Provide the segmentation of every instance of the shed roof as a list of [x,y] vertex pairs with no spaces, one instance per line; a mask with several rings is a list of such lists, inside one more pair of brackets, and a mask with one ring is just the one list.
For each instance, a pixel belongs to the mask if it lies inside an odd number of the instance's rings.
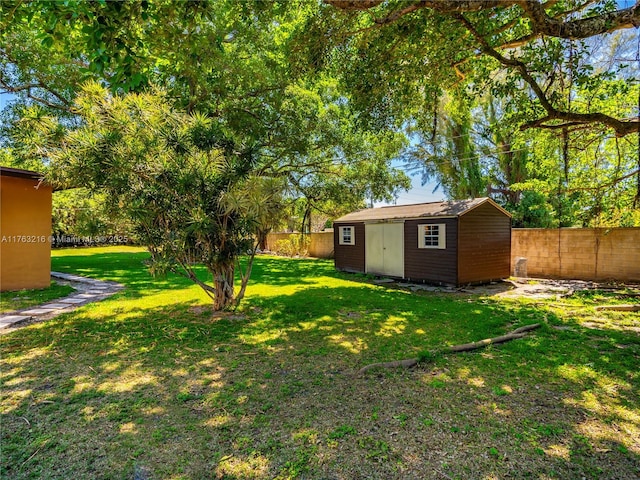
[[358,222],[377,221],[426,218],[441,217],[459,217],[469,212],[482,204],[489,203],[511,218],[511,214],[505,210],[488,197],[482,197],[473,199],[452,201],[423,203],[419,204],[396,206],[390,206],[364,209],[354,212],[348,214],[335,220],[335,222]]
[[43,174],[33,171],[20,169],[9,167],[4,166],[0,166],[0,176],[7,176],[20,178],[24,178],[36,180],[43,180]]

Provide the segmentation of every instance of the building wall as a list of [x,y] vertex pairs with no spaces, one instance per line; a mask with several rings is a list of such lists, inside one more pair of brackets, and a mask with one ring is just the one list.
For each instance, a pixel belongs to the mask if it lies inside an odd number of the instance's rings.
[[561,229],[512,229],[512,273],[516,259],[522,257],[526,258],[528,277],[537,277],[597,280],[640,281],[640,228],[593,228],[589,229],[575,228],[565,228]]
[[5,176],[1,176],[0,182],[0,291],[43,288],[50,286],[50,251],[52,187],[41,185],[36,189],[38,181],[30,179]]
[[[365,272],[365,227],[364,223],[353,222],[355,223],[334,224],[334,230],[333,234],[334,244],[334,256],[336,269],[353,272]],[[339,233],[339,226],[355,226],[355,245],[340,245],[338,237]]]
[[[456,217],[448,219],[406,220],[404,226],[405,278],[412,281],[420,281],[455,285],[457,281],[457,257],[458,251],[457,240],[458,230]],[[428,249],[418,248],[418,225],[427,223],[446,224],[446,249]]]
[[482,282],[510,277],[511,243],[511,218],[490,204],[486,203],[459,217],[459,231],[458,284]]

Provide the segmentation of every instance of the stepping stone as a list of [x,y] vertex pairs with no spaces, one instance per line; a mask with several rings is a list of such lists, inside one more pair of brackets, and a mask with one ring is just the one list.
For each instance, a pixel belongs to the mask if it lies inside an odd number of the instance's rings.
[[41,308],[54,309],[60,309],[67,308],[71,305],[63,303],[52,303],[50,304],[42,305]]
[[97,298],[99,296],[96,294],[82,293],[80,294],[74,295],[74,298],[89,299]]
[[31,317],[30,316],[24,315],[8,315],[0,317],[0,328],[5,328],[14,324],[22,321],[27,320]]
[[381,279],[377,279],[373,280],[373,283],[378,284],[383,284],[392,283],[396,280],[394,280],[390,278],[379,278]]
[[32,316],[41,315],[49,313],[56,311],[56,309],[38,308],[34,308],[36,309],[27,310],[20,312],[22,314]]
[[71,279],[69,278],[73,275],[56,272],[51,272],[51,276],[58,278],[67,279]]
[[83,282],[85,279],[76,275],[68,274],[65,278],[72,281]]
[[71,297],[72,298],[68,298],[62,299],[59,301],[60,303],[77,304],[81,304],[86,302],[86,299]]
[[442,290],[442,288],[434,286],[420,285],[413,285],[409,287],[412,291],[420,291],[437,292]]

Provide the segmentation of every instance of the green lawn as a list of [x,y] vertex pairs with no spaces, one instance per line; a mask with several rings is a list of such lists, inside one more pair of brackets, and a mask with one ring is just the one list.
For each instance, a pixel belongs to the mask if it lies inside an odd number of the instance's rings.
[[[132,247],[55,250],[52,269],[124,283],[127,289],[104,301],[1,336],[2,478],[147,479],[243,479],[247,478],[378,479],[637,478],[640,474],[640,327],[637,313],[595,312],[595,294],[556,300],[510,300],[459,294],[416,294],[371,284],[362,276],[335,273],[331,261],[258,257],[246,299],[236,312],[213,316],[205,293],[178,277],[151,279],[144,266],[147,253]],[[474,352],[442,356],[411,370],[376,371],[359,378],[352,373],[372,362],[414,357],[424,350],[495,336],[536,321],[544,325],[526,338]]]
[[63,285],[52,281],[50,287],[42,289],[27,290],[0,292],[0,313],[4,313],[27,308],[43,304],[59,298],[65,297],[75,291],[73,288],[67,285]]

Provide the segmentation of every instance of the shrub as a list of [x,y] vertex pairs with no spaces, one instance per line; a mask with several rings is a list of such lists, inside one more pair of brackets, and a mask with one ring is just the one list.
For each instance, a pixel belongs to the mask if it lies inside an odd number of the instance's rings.
[[298,234],[292,234],[286,239],[278,240],[275,244],[273,250],[276,254],[290,257],[301,256],[307,256],[310,243],[310,238],[308,235]]

